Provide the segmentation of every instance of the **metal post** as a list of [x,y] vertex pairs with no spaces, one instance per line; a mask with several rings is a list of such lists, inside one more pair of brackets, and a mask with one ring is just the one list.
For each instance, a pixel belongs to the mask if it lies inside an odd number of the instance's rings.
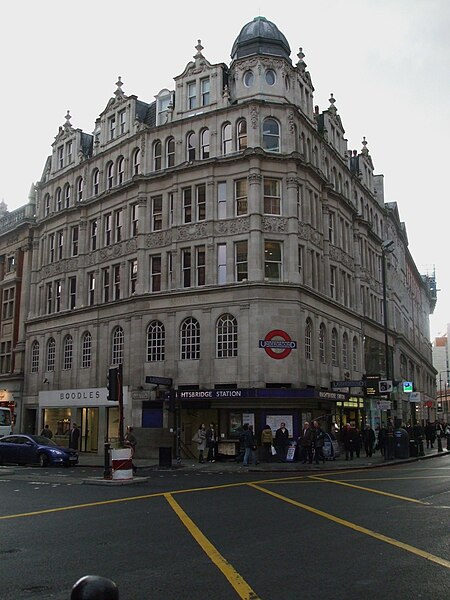
[[113,580],[98,576],[88,575],[78,580],[74,585],[72,589],[70,599],[73,600],[93,600],[97,599],[110,600],[119,600],[119,591],[117,586]]
[[118,366],[117,379],[118,377],[118,392],[119,414],[119,443],[122,447],[124,443],[124,421],[123,398],[123,371],[122,362]]
[[110,445],[111,444],[106,441],[105,440],[104,447],[104,471],[103,478],[108,480],[112,478],[112,473],[110,461]]

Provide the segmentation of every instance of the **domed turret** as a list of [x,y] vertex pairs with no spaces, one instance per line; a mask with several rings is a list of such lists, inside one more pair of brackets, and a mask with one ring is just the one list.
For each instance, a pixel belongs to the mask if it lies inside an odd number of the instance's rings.
[[249,23],[244,26],[235,41],[232,48],[231,55],[232,60],[239,59],[244,57],[258,54],[276,56],[290,60],[290,47],[285,37],[274,23],[270,22],[265,17],[257,16]]

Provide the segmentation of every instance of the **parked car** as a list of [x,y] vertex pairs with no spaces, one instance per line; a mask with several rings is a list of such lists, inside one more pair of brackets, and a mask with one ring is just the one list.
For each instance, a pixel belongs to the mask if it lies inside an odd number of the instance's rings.
[[16,463],[20,465],[33,464],[38,464],[43,467],[54,465],[61,465],[65,467],[73,466],[77,464],[79,458],[76,450],[59,446],[52,440],[42,436],[21,434],[6,435],[0,439],[0,465],[11,463]]

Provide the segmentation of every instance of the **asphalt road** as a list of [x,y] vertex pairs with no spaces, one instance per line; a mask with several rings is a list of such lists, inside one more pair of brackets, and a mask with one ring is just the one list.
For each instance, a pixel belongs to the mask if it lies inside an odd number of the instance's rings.
[[68,600],[73,582],[89,573],[114,579],[120,589],[120,600],[230,600],[234,599],[295,600],[302,598],[336,600],[409,600],[420,599],[447,600],[450,596],[450,455],[437,459],[373,469],[315,473],[193,473],[145,471],[148,480],[138,485],[116,487],[85,485],[82,480],[100,473],[88,468],[62,469],[14,468],[14,475],[0,474],[0,600],[45,599]]

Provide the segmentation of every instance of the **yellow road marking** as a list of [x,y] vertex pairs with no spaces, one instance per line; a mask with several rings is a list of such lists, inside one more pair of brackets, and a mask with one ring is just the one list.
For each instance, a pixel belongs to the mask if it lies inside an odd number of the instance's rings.
[[176,501],[173,497],[171,493],[165,493],[164,496],[183,524],[208,557],[224,575],[241,599],[246,600],[258,600],[259,597],[238,572],[234,568],[219,552]]
[[311,479],[319,481],[352,488],[393,498],[398,499],[409,502],[416,503],[424,505],[428,505],[430,503],[425,502],[415,499],[391,493],[365,487],[341,481],[326,479],[319,476],[310,476]]
[[313,507],[296,501],[266,489],[254,483],[248,483],[247,485],[283,501],[344,526],[353,530],[394,546],[426,559],[446,568],[450,569],[450,561],[426,552],[408,544],[389,537],[335,516]]

